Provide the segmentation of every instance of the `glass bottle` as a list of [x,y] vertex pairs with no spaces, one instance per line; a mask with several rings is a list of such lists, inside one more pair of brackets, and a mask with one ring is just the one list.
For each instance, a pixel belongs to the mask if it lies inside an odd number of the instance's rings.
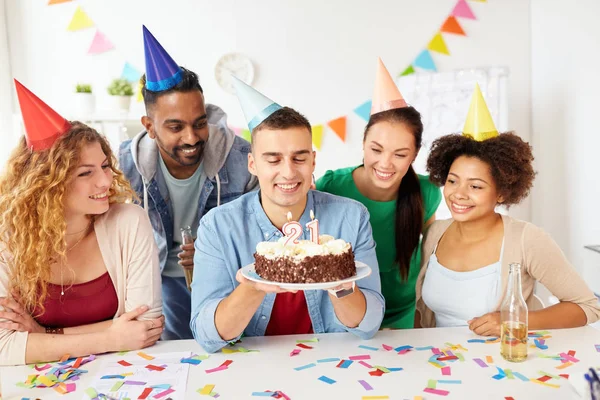
[[507,289],[501,307],[501,356],[506,360],[512,362],[520,362],[525,361],[527,357],[528,335],[528,308],[522,294],[521,279],[521,263],[511,263],[509,266],[509,272]]

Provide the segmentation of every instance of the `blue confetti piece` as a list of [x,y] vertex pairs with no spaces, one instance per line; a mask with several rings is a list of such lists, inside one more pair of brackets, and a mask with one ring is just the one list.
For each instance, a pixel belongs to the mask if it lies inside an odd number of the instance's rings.
[[486,342],[490,342],[498,340],[498,339],[497,337],[493,337],[488,339],[487,338]]
[[357,347],[368,350],[376,351],[380,350],[378,348],[364,345],[360,345]]
[[500,367],[496,367],[499,373],[499,375],[501,375],[506,376],[506,375],[505,371],[501,368]]
[[332,379],[325,376],[320,376],[318,379],[326,383],[331,384],[337,383],[336,382],[336,381]]
[[435,347],[431,346],[428,346],[424,347],[419,347],[415,348],[415,350],[420,351],[431,350]]
[[107,376],[102,376],[101,379],[125,379],[125,376],[121,375],[105,375]]
[[460,380],[437,380],[438,383],[443,384],[462,384],[462,381]]
[[341,363],[339,367],[342,368],[348,368],[351,364],[352,366],[353,361],[351,360],[345,360],[345,361]]
[[340,358],[325,358],[327,359],[323,359],[317,360],[317,363],[322,363],[335,362],[340,361]]
[[513,375],[519,379],[525,382],[530,381],[528,378],[521,374],[517,372],[513,372]]
[[200,364],[202,361],[197,359],[189,358],[182,358],[180,361],[180,363],[184,363],[196,365]]
[[535,346],[542,350],[544,350],[548,349],[548,346],[544,344],[540,344],[542,343],[537,339],[534,339]]
[[482,339],[470,339],[466,342],[471,343],[486,343],[486,340]]
[[398,352],[409,349],[413,349],[413,346],[407,345],[403,346],[401,346],[394,349],[394,351]]
[[397,367],[395,368],[386,368],[390,371],[394,372],[398,371],[402,371],[403,369],[404,368]]
[[299,371],[310,368],[315,367],[316,365],[315,363],[311,363],[306,365],[294,368],[297,371]]
[[271,397],[276,393],[274,392],[252,392],[252,396],[261,397]]
[[504,375],[499,374],[495,375],[491,378],[498,380],[500,380],[506,378],[506,376]]

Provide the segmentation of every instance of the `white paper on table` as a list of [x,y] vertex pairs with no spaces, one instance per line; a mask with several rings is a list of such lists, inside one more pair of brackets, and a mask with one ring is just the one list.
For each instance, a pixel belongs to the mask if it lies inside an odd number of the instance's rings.
[[[158,354],[150,354],[156,358],[149,360],[143,359],[134,352],[129,352],[121,359],[133,365],[124,367],[116,361],[105,361],[102,365],[99,372],[94,379],[91,386],[99,393],[103,393],[111,399],[121,399],[126,398],[137,399],[146,388],[156,385],[169,384],[174,391],[161,399],[185,400],[188,373],[190,364],[179,362],[183,358],[191,357],[191,352],[178,352]],[[146,385],[123,385],[117,392],[109,392],[118,381],[137,381],[146,382]],[[102,376],[111,375],[119,375],[130,372],[134,373],[122,379],[101,379]],[[148,395],[147,399],[152,399],[156,395],[168,389],[156,388]],[[163,371],[155,371],[144,368],[150,364],[157,366],[166,366]],[[85,400],[91,400],[85,393],[81,399]]]

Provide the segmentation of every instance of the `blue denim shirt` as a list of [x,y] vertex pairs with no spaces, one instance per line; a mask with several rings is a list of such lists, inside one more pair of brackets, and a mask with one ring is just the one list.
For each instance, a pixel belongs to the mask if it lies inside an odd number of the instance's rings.
[[[276,241],[283,235],[269,220],[260,203],[260,192],[251,192],[236,200],[212,210],[201,219],[195,244],[194,275],[192,286],[192,314],[190,327],[197,342],[208,352],[214,352],[228,344],[220,336],[215,325],[215,314],[218,304],[233,292],[238,285],[235,277],[238,269],[254,262],[254,255],[257,244],[262,241]],[[327,291],[323,290],[304,291],[314,333],[343,332],[348,331],[364,339],[370,338],[377,332],[383,319],[385,304],[382,294],[376,253],[367,209],[361,204],[353,200],[317,191],[309,191],[306,207],[299,222],[304,227],[310,220],[309,212],[313,209],[319,222],[320,232],[349,242],[352,246],[356,259],[370,266],[372,270],[370,276],[356,282],[366,298],[367,311],[357,328],[349,328],[343,325],[337,317]],[[247,336],[264,336],[270,318],[276,295],[270,292],[265,297],[243,333]],[[302,239],[309,240],[310,232],[304,228]]]

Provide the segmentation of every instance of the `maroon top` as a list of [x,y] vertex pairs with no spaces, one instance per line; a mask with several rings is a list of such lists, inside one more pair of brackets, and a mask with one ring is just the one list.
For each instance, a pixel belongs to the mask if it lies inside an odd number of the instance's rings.
[[266,329],[265,336],[300,334],[308,334],[313,333],[312,324],[303,290],[295,293],[289,292],[277,293],[272,310],[270,319]]
[[[63,328],[90,324],[112,319],[118,310],[118,299],[116,291],[108,272],[99,277],[87,282],[70,286],[64,286],[64,296],[61,296],[61,285],[47,283],[48,294],[44,302],[45,312],[37,317],[36,321],[44,327]],[[41,310],[37,307],[32,315],[38,315]]]

